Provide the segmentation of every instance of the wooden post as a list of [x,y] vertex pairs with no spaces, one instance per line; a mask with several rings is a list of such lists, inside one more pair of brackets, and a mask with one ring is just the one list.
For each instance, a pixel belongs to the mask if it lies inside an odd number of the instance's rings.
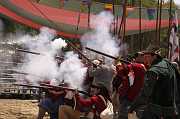
[[171,30],[171,25],[172,13],[171,15],[172,7],[172,2],[174,1],[170,0],[170,4],[169,8],[170,6],[169,11],[169,24],[168,33],[166,34],[168,34],[167,38],[168,36],[167,41],[168,45],[167,57],[170,59],[170,57],[168,57],[169,55],[170,48],[169,45],[170,46],[169,42],[170,38],[169,40],[170,36]]
[[162,10],[162,0],[160,0],[160,6],[159,10],[160,8],[159,15],[159,28],[158,41],[158,45],[160,48],[160,42],[161,38],[160,40],[161,36],[161,24]]
[[156,17],[156,42],[158,42],[158,30],[159,18],[159,0],[158,0],[158,4],[156,10],[156,14],[157,12]]
[[124,43],[126,32],[126,24],[127,10],[126,8],[127,0],[124,1],[123,15],[124,19],[123,17],[123,40],[122,40]]
[[115,0],[113,0],[112,3],[113,7],[112,5],[113,9],[113,13],[114,19],[113,18],[114,25],[113,23],[114,32],[113,30],[114,37],[116,34],[116,22],[115,9],[115,5],[114,7],[115,3]]
[[142,13],[141,15],[142,11],[141,13],[141,7],[142,5],[141,0],[139,0],[139,36],[140,46],[140,50],[142,50],[142,40],[141,36],[142,37],[141,33],[141,29],[142,21],[141,23],[142,19],[141,21],[142,17]]
[[91,8],[91,4],[92,3],[88,2],[88,28],[90,28],[90,18]]

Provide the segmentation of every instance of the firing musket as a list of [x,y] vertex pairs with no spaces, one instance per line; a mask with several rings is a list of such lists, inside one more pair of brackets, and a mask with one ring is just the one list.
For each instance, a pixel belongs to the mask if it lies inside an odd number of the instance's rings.
[[[62,86],[55,86],[55,87],[66,90],[72,91],[76,91],[76,89]],[[78,92],[83,94],[89,96],[89,93],[85,91],[79,90],[77,90]]]
[[[40,83],[40,86],[45,86],[50,87],[54,87],[54,85],[46,84],[48,83]],[[63,83],[60,83],[59,86],[64,86],[65,85],[64,81]]]
[[38,55],[44,55],[42,54],[41,53],[32,51],[21,49],[16,48],[17,51],[28,53]]
[[[63,90],[76,91],[76,89],[62,86],[63,85],[58,86],[48,85],[44,86],[42,85],[38,86],[40,85],[35,85],[21,84],[14,84],[12,85],[19,86],[27,87],[31,88],[35,88],[49,90],[47,89],[51,90],[55,90],[58,91],[59,90]],[[78,92],[83,94],[89,96],[88,92],[83,91],[81,90],[77,90]]]
[[132,63],[126,60],[120,59],[117,57],[115,57],[111,55],[98,51],[87,47],[85,47],[87,50],[92,51],[94,52],[105,56],[115,60],[119,60],[124,63],[129,64],[130,64]]
[[[21,49],[16,48],[17,51],[28,53],[36,55],[39,55],[44,56],[44,54],[37,52],[27,50]],[[63,57],[59,56],[55,56],[56,59],[63,59]]]
[[52,87],[43,86],[35,85],[22,84],[12,84],[15,86],[20,86],[32,88],[47,89],[52,89]]
[[[70,42],[67,40],[66,39],[67,42],[70,46],[71,47],[77,52],[78,52],[79,56],[80,55],[88,61],[88,62],[94,66],[96,66],[96,64],[95,64],[88,58],[76,47]],[[16,48],[17,51],[28,53],[36,55],[42,55],[43,57],[44,54],[37,52],[25,50],[24,49],[20,49]],[[54,57],[58,59],[62,59],[62,57],[58,56]]]

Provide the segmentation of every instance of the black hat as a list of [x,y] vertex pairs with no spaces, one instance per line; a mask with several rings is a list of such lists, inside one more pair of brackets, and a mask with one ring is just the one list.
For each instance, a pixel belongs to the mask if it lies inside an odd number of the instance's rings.
[[132,54],[128,54],[126,60],[130,62],[134,61],[133,60],[139,56],[143,56],[145,54],[141,51],[137,51],[139,52],[136,52]]
[[135,58],[144,54],[142,51],[138,51],[140,52],[136,52],[134,55],[134,59]]
[[159,55],[160,57],[161,52],[159,47],[155,45],[150,44],[147,48],[147,49],[143,51],[143,54],[152,54]]

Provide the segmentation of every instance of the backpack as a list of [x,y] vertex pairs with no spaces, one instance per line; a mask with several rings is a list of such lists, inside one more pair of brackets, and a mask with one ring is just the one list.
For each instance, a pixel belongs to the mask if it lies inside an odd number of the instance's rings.
[[[134,63],[135,64],[131,64],[131,69],[133,72],[133,74],[131,72],[130,71],[131,75],[128,75],[129,77],[129,85],[130,85],[129,89],[127,93],[127,96],[130,101],[132,101],[138,96],[140,92],[143,87],[144,83],[144,79],[145,71],[144,66],[140,64]],[[133,75],[134,75],[135,76],[131,76]]]
[[106,108],[105,110],[100,113],[100,118],[103,119],[113,119],[114,112],[113,111],[113,106],[111,102],[109,100],[106,102],[103,96],[99,95],[99,96],[103,101],[107,107]]
[[[106,109],[99,114],[95,115],[93,112],[89,112],[87,116],[85,116],[89,119],[96,119],[96,116],[99,115],[100,119],[113,119],[114,112],[113,111],[113,106],[111,102],[109,101],[107,101],[107,104],[103,96],[102,95],[98,95],[98,97],[100,97],[103,101],[106,106],[107,106]],[[93,104],[93,108],[96,108],[95,104],[94,106]]]

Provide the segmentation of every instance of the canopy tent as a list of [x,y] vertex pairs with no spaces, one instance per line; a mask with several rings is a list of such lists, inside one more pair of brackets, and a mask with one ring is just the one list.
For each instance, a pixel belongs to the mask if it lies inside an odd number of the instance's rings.
[[[37,3],[32,0],[0,0],[0,15],[4,17],[7,17],[16,21],[20,23],[24,24],[33,28],[38,29],[43,26],[46,26],[54,29],[57,30],[58,34],[64,37],[71,38],[80,38],[81,35],[90,30],[94,27],[89,28],[88,25],[88,14],[85,10],[85,12],[81,12],[80,17],[79,27],[77,31],[77,28],[79,11],[74,8],[76,7],[71,7],[74,9],[68,9],[68,7],[64,7],[56,8],[43,4]],[[136,18],[128,17],[126,23],[126,35],[135,34],[139,32],[139,21],[138,17]],[[142,22],[141,28],[142,32],[154,30],[156,29],[156,19],[150,20],[142,17],[142,19],[141,24]],[[91,17],[95,17],[96,13],[97,12],[98,12],[97,8],[95,9],[97,6],[100,10],[98,11],[103,11],[103,6],[102,8],[103,3],[100,3],[101,7],[94,3],[93,2],[92,7],[96,11],[92,11],[90,15]],[[169,23],[169,22],[168,18],[164,18],[161,23],[161,27],[163,28],[168,27]],[[118,23],[120,23],[121,19],[121,15],[118,11],[120,7],[116,6],[117,11],[116,12],[119,17],[119,19]],[[71,4],[72,1],[77,3],[75,4],[79,4],[81,3],[76,0],[67,0],[69,1],[67,6]],[[135,12],[137,11],[133,11],[131,12]],[[80,6],[75,5],[78,7]]]

